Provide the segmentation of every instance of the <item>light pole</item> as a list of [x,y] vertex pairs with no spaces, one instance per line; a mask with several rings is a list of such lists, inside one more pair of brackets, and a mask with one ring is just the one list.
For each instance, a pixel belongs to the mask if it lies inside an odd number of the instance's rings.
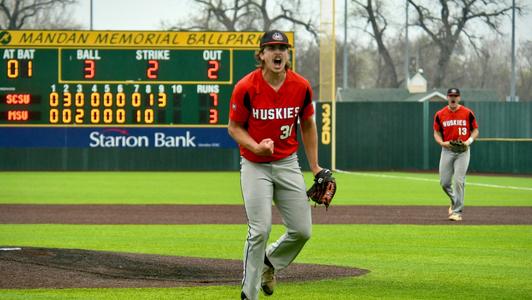
[[409,49],[409,34],[408,36],[409,29],[408,18],[409,20],[408,9],[409,7],[408,0],[405,0],[405,49],[404,66],[405,86],[408,90],[409,76],[409,62],[410,58]]
[[511,50],[512,54],[511,65],[511,86],[510,97],[510,101],[514,102],[518,101],[516,97],[516,72],[515,67],[516,69],[515,62],[516,59],[515,54],[515,0],[513,0],[512,3],[512,35]]
[[93,0],[90,0],[90,29],[92,32],[93,28]]
[[343,52],[343,89],[346,89],[348,86],[348,59],[347,38],[347,7],[348,1],[346,0],[344,2],[344,31]]

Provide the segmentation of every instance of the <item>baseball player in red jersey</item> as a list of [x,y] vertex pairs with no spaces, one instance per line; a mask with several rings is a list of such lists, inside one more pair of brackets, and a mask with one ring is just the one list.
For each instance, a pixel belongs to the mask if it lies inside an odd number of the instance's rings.
[[[478,136],[479,132],[477,122],[474,114],[471,110],[464,106],[459,104],[461,99],[459,89],[455,88],[450,88],[447,93],[448,105],[435,114],[433,127],[434,131],[434,139],[442,148],[439,166],[440,183],[445,193],[449,196],[451,203],[449,210],[449,220],[456,221],[462,221],[462,213],[464,206],[464,192],[465,178],[470,159],[470,152],[469,147]],[[461,149],[456,151],[452,144],[461,141],[466,146],[458,147]],[[454,189],[452,183],[454,177]]]
[[[276,282],[275,274],[289,265],[297,256],[311,235],[311,214],[303,175],[299,166],[297,154],[298,144],[297,135],[298,123],[301,130],[301,136],[308,162],[313,174],[317,174],[322,168],[318,165],[317,133],[312,102],[312,90],[308,81],[290,69],[289,60],[289,50],[291,46],[286,35],[277,29],[264,33],[260,41],[260,47],[255,56],[260,67],[247,75],[236,84],[230,102],[228,131],[232,138],[239,144],[241,157],[241,187],[248,224],[248,231],[244,249],[244,266],[241,299],[258,299],[259,289],[267,296],[272,294]],[[275,243],[267,245],[272,225],[272,201],[282,216],[286,231]]]

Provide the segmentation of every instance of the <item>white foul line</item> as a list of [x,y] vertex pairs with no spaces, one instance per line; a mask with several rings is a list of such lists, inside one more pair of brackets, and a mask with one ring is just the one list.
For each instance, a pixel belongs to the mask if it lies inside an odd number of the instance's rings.
[[[404,179],[415,180],[420,181],[435,182],[439,183],[439,180],[435,179],[420,178],[416,177],[404,176],[389,175],[381,174],[377,174],[358,172],[353,172],[338,170],[335,172],[356,175],[367,176],[397,179]],[[477,183],[465,182],[469,186],[478,186],[494,188],[507,189],[521,190],[526,191],[532,191],[532,188],[500,185]]]

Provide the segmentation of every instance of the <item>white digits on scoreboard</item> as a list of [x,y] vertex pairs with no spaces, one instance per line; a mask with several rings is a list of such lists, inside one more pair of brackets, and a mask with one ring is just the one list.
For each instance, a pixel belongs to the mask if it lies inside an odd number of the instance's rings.
[[126,103],[126,96],[124,92],[124,89],[122,84],[118,84],[117,87],[116,102],[116,106],[119,107],[125,107]]
[[183,91],[183,86],[181,85],[172,85],[172,90],[174,94],[181,94]]

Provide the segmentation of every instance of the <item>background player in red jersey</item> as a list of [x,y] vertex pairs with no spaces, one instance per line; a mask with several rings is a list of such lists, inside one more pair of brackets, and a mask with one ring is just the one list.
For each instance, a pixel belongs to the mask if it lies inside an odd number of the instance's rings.
[[[308,81],[290,69],[289,58],[289,40],[283,32],[276,30],[265,32],[260,41],[260,48],[255,55],[260,67],[247,75],[236,84],[231,98],[228,129],[230,136],[240,145],[241,161],[241,186],[248,223],[248,232],[244,250],[244,268],[241,299],[258,299],[259,288],[268,296],[273,293],[276,272],[285,268],[295,259],[311,235],[311,214],[303,175],[300,169],[297,156],[298,142],[296,133],[299,121],[303,143],[308,162],[313,174],[317,174],[322,168],[318,165],[317,130],[313,117],[312,90]],[[274,243],[267,245],[271,229],[273,200],[282,217],[287,232]]]
[[[464,190],[465,178],[470,159],[470,152],[469,147],[478,136],[479,132],[477,122],[474,114],[471,110],[464,106],[459,104],[460,100],[460,92],[458,88],[450,88],[447,93],[448,105],[436,113],[434,117],[434,139],[442,148],[439,167],[440,181],[441,186],[450,199],[451,203],[449,210],[449,220],[456,221],[462,221],[462,213],[464,206]],[[454,189],[452,183],[454,177]]]

